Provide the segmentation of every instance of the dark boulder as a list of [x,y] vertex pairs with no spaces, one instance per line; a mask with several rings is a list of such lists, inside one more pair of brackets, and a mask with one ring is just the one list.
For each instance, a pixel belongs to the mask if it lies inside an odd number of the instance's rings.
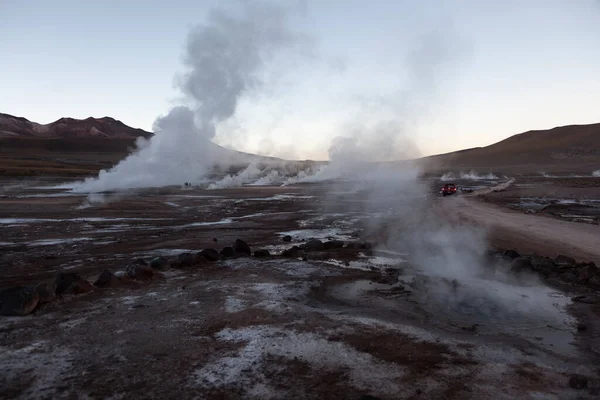
[[39,296],[39,304],[45,304],[53,301],[56,297],[56,282],[54,281],[51,283],[41,283],[36,286],[35,290]]
[[521,255],[515,250],[506,250],[503,252],[503,256],[510,259],[516,259],[521,257]]
[[574,265],[576,264],[576,260],[571,257],[563,255],[558,255],[554,260],[555,263],[562,265]]
[[94,283],[94,286],[99,287],[114,287],[119,285],[120,281],[120,279],[114,274],[108,270],[104,270],[97,279]]
[[183,267],[188,267],[192,266],[195,262],[195,258],[193,254],[190,252],[186,252],[178,255],[177,258],[180,266]]
[[233,247],[237,254],[238,253],[242,253],[248,255],[249,257],[252,253],[250,246],[244,241],[240,239],[236,239],[236,240]]
[[210,261],[218,261],[219,259],[219,253],[216,249],[212,248],[206,248],[208,249],[204,249],[198,253],[198,256]]
[[368,250],[373,248],[373,245],[369,242],[364,242],[361,246],[362,249],[366,249]]
[[324,243],[324,249],[327,250],[335,249],[339,249],[344,247],[344,242],[339,240],[332,240]]
[[226,246],[228,247],[224,247],[219,254],[225,258],[227,258],[234,257],[236,254],[236,252],[234,248],[230,246]]
[[137,265],[129,265],[126,269],[127,274],[131,279],[144,281],[158,279],[164,279],[164,275],[152,268],[147,266]]
[[360,249],[362,248],[362,244],[357,242],[350,242],[345,245],[345,248],[352,249]]
[[514,259],[511,264],[511,272],[516,273],[521,273],[523,272],[532,270],[533,268],[531,260],[528,258],[523,257],[519,257]]
[[147,265],[154,269],[161,271],[165,271],[169,269],[169,264],[168,260],[164,257],[157,257],[150,260],[151,261],[147,264],[137,264],[140,265]]
[[55,280],[56,290],[56,295],[71,294],[77,294],[86,293],[93,290],[94,288],[92,284],[75,273],[59,273]]
[[303,245],[303,249],[307,251],[321,251],[325,249],[324,243],[316,239],[312,239],[307,242]]
[[5,316],[24,316],[29,314],[35,310],[39,303],[40,297],[38,293],[34,288],[20,286],[0,290],[0,315]]
[[290,242],[292,241],[292,237],[289,235],[285,235],[284,237],[283,235],[282,241],[285,242]]
[[148,261],[147,263],[144,259],[141,258],[139,258],[133,261],[134,264],[143,265],[148,265]]
[[261,258],[262,257],[268,257],[270,256],[270,252],[268,250],[264,249],[259,249],[254,252],[254,256],[257,257]]
[[547,276],[551,274],[559,272],[560,268],[552,259],[546,257],[536,256],[531,256],[532,269],[537,272],[544,276]]
[[581,282],[586,282],[593,278],[594,277],[599,275],[599,271],[595,264],[593,263],[580,263],[582,264],[577,264],[578,272],[578,280]]
[[293,246],[290,248],[285,250],[280,254],[284,257],[297,257],[301,254],[302,250],[297,246]]
[[578,283],[578,274],[576,271],[572,270],[568,270],[563,272],[559,274],[561,280],[568,283]]
[[588,380],[586,377],[576,374],[574,374],[569,377],[569,385],[571,388],[579,390],[587,388],[588,384]]

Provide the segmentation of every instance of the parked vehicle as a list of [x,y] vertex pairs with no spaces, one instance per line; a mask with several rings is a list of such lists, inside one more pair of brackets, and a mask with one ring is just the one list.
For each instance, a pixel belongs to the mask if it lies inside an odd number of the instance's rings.
[[447,196],[449,195],[456,194],[457,190],[457,188],[455,184],[449,183],[447,183],[442,187],[441,192],[443,196]]

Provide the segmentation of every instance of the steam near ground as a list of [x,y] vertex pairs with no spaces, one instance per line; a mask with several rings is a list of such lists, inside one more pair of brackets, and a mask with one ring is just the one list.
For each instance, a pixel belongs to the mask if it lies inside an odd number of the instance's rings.
[[[436,104],[438,70],[447,60],[447,51],[440,47],[448,35],[444,32],[434,32],[415,48],[406,64],[411,81],[408,88],[402,88],[389,102],[384,95],[381,101],[392,104],[394,113],[370,125],[350,120],[345,130],[332,141],[329,150],[329,162],[308,164],[262,159],[224,149],[211,142],[219,125],[234,116],[239,101],[249,93],[261,90],[260,72],[281,51],[293,51],[301,35],[291,31],[287,22],[291,11],[281,7],[255,3],[245,3],[236,12],[214,9],[205,23],[192,30],[187,41],[185,65],[189,70],[179,78],[179,86],[187,101],[186,105],[175,107],[154,123],[155,136],[148,141],[140,140],[136,151],[109,171],[101,171],[98,177],[74,184],[74,191],[94,193],[98,192],[182,184],[188,182],[215,190],[245,185],[284,185],[331,180],[352,185],[352,191],[365,193],[363,208],[379,216],[371,219],[367,231],[373,234],[383,233],[379,245],[385,248],[409,252],[411,261],[430,276],[468,281],[484,273],[485,232],[464,226],[451,225],[431,214],[427,188],[419,179],[420,172],[416,165],[379,162],[415,158],[420,154],[411,137],[411,129],[436,112],[422,104]],[[499,284],[487,293],[508,304],[520,304],[521,295],[515,291],[505,290]],[[478,175],[473,171],[456,175],[450,173],[442,175],[441,180],[462,179],[498,179],[494,174]],[[447,299],[453,299],[451,289],[436,288],[435,292]],[[229,174],[218,174],[240,164],[244,166]],[[107,199],[103,197],[89,197],[89,204]],[[423,92],[432,98],[422,101]]]

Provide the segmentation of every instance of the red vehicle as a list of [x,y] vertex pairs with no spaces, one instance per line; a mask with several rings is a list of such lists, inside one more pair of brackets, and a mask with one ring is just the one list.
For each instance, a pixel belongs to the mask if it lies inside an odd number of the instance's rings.
[[455,194],[457,191],[456,185],[451,183],[446,183],[448,184],[444,184],[443,188],[441,190],[442,195],[445,196]]

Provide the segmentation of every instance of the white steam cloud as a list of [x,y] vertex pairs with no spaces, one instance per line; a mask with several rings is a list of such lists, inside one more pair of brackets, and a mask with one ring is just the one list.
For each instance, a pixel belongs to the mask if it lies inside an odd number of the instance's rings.
[[[209,174],[213,165],[217,163],[224,165],[247,160],[212,143],[218,125],[234,115],[240,98],[249,91],[256,90],[261,86],[260,71],[280,50],[294,46],[298,37],[287,28],[288,10],[281,7],[252,2],[243,4],[239,12],[214,9],[209,13],[206,23],[197,27],[189,34],[184,61],[187,71],[178,78],[177,86],[185,95],[188,104],[173,108],[169,113],[157,119],[153,127],[156,134],[149,141],[139,140],[137,151],[108,171],[101,171],[97,178],[89,179],[77,185],[73,190],[84,192],[98,192],[119,189],[164,186],[198,181]],[[232,184],[235,179],[230,178],[222,184]],[[239,182],[245,181],[241,175]]]

